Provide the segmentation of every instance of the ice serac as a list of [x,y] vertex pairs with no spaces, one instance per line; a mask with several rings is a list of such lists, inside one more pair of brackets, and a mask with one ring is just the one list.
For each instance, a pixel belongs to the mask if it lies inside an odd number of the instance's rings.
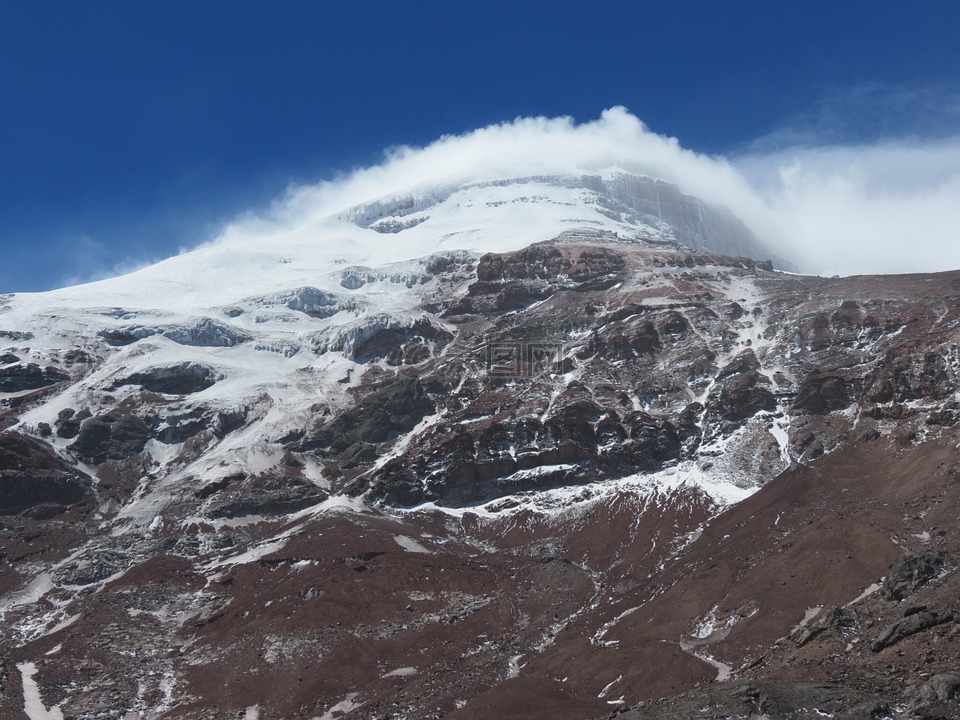
[[[737,218],[662,181],[612,170],[594,175],[483,178],[468,184],[402,190],[274,237],[235,237],[116,279],[42,294],[0,296],[0,682],[24,687],[0,696],[0,716],[17,717],[28,694],[75,718],[328,717],[602,717],[646,701],[631,717],[686,718],[708,706],[730,715],[823,717],[870,706],[952,713],[958,542],[951,531],[960,505],[956,448],[960,440],[960,275],[828,279],[777,273],[760,243]],[[889,682],[914,672],[916,683]]]

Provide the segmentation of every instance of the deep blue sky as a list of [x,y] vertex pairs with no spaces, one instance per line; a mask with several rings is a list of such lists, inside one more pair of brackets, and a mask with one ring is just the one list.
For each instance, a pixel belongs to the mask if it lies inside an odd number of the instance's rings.
[[449,0],[268,2],[169,0],[162,2],[40,1],[0,3],[0,292],[43,289],[170,254],[207,238],[219,222],[242,210],[262,206],[292,182],[306,182],[376,161],[390,144],[416,144],[524,115],[570,115],[579,121],[595,119],[603,108],[623,104],[657,132],[676,136],[688,149],[734,155],[761,137],[797,137],[806,141],[869,141],[883,136],[954,134],[960,76],[960,4],[947,0],[912,3],[883,1],[721,2],[678,0],[663,2],[566,1],[457,3]]

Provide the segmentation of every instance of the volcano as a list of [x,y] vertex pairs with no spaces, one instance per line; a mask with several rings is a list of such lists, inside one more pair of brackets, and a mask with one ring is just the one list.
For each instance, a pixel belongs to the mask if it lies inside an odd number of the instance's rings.
[[960,641],[956,529],[960,500],[960,273],[824,278],[791,273],[736,215],[663,180],[614,169],[600,173],[492,178],[406,189],[305,222],[284,234],[236,234],[128,275],[46,293],[0,295],[0,708],[4,718],[216,718],[332,720],[336,718],[808,718],[953,717],[960,713]]

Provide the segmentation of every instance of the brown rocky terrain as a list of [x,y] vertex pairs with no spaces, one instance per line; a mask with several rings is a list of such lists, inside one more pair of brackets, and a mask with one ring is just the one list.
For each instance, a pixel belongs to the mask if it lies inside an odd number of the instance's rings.
[[[40,352],[24,327],[1,328],[0,465],[0,716],[21,719],[34,681],[41,705],[75,719],[323,718],[944,718],[960,716],[960,543],[956,531],[960,502],[960,273],[826,279],[775,272],[769,264],[581,230],[511,253],[453,256],[425,271],[416,323],[380,321],[339,344],[321,338],[304,351],[320,359],[339,352],[353,362],[339,398],[319,396],[304,422],[264,438],[271,461],[238,467],[203,460],[268,417],[271,405],[223,408],[191,400],[225,379],[213,362],[185,361],[105,376],[106,360],[150,341],[227,348],[251,343],[251,333],[230,325],[233,309],[189,332],[95,329],[58,353]],[[322,324],[337,299],[299,294],[293,309]]]

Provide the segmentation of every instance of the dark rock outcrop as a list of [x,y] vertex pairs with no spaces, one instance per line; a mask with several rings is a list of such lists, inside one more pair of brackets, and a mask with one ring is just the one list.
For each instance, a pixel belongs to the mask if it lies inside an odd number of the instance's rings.
[[401,432],[409,431],[425,416],[435,411],[436,407],[418,378],[400,378],[372,392],[360,400],[358,404],[337,416],[333,421],[324,425],[305,445],[305,449],[321,449],[333,454],[341,453],[356,443],[380,443],[396,437]]
[[307,482],[287,478],[284,482],[271,484],[265,487],[251,487],[247,485],[237,485],[228,492],[221,492],[213,495],[204,514],[212,519],[248,516],[272,516],[294,512],[319,503],[327,499],[328,494],[320,488]]
[[11,365],[0,368],[0,392],[17,392],[37,389],[49,386],[69,379],[68,375],[57,368],[52,366],[41,368],[38,364],[30,363],[25,365],[21,364]]
[[806,378],[800,388],[795,400],[790,409],[791,413],[804,413],[821,415],[844,409],[850,405],[851,401],[849,386],[846,380],[839,376],[819,376]]
[[109,460],[122,460],[141,452],[150,438],[151,433],[145,422],[135,415],[116,412],[111,412],[104,415],[90,418],[83,422],[76,440],[69,447],[72,452],[85,461],[97,464]]
[[797,644],[801,647],[816,638],[828,632],[849,630],[855,627],[857,623],[856,616],[850,611],[843,608],[835,607],[826,611],[818,618],[814,624],[804,630],[797,639]]
[[931,677],[921,685],[914,700],[910,705],[910,709],[914,717],[933,720],[935,718],[954,718],[960,716],[960,674],[954,673],[941,673]]
[[0,433],[0,515],[9,515],[42,505],[49,505],[60,509],[82,502],[89,494],[89,479],[62,462],[45,443],[14,432]]
[[943,569],[947,559],[943,553],[935,551],[920,553],[906,553],[898,557],[890,567],[885,577],[882,589],[884,596],[892,600],[899,601],[911,595],[919,588],[923,586],[938,575]]
[[114,383],[113,388],[129,385],[138,385],[145,390],[164,394],[183,395],[195,393],[208,388],[215,384],[219,378],[219,374],[210,367],[192,362],[184,362],[173,365],[151,368],[145,371],[132,374],[121,379]]
[[777,406],[776,400],[769,388],[769,380],[754,369],[734,374],[723,381],[717,396],[708,401],[711,406],[711,413],[724,420],[735,422],[744,420],[762,411],[773,412]]
[[871,645],[871,651],[879,652],[899,642],[905,638],[935,626],[949,622],[953,620],[953,613],[923,612],[918,612],[888,626],[878,635]]

